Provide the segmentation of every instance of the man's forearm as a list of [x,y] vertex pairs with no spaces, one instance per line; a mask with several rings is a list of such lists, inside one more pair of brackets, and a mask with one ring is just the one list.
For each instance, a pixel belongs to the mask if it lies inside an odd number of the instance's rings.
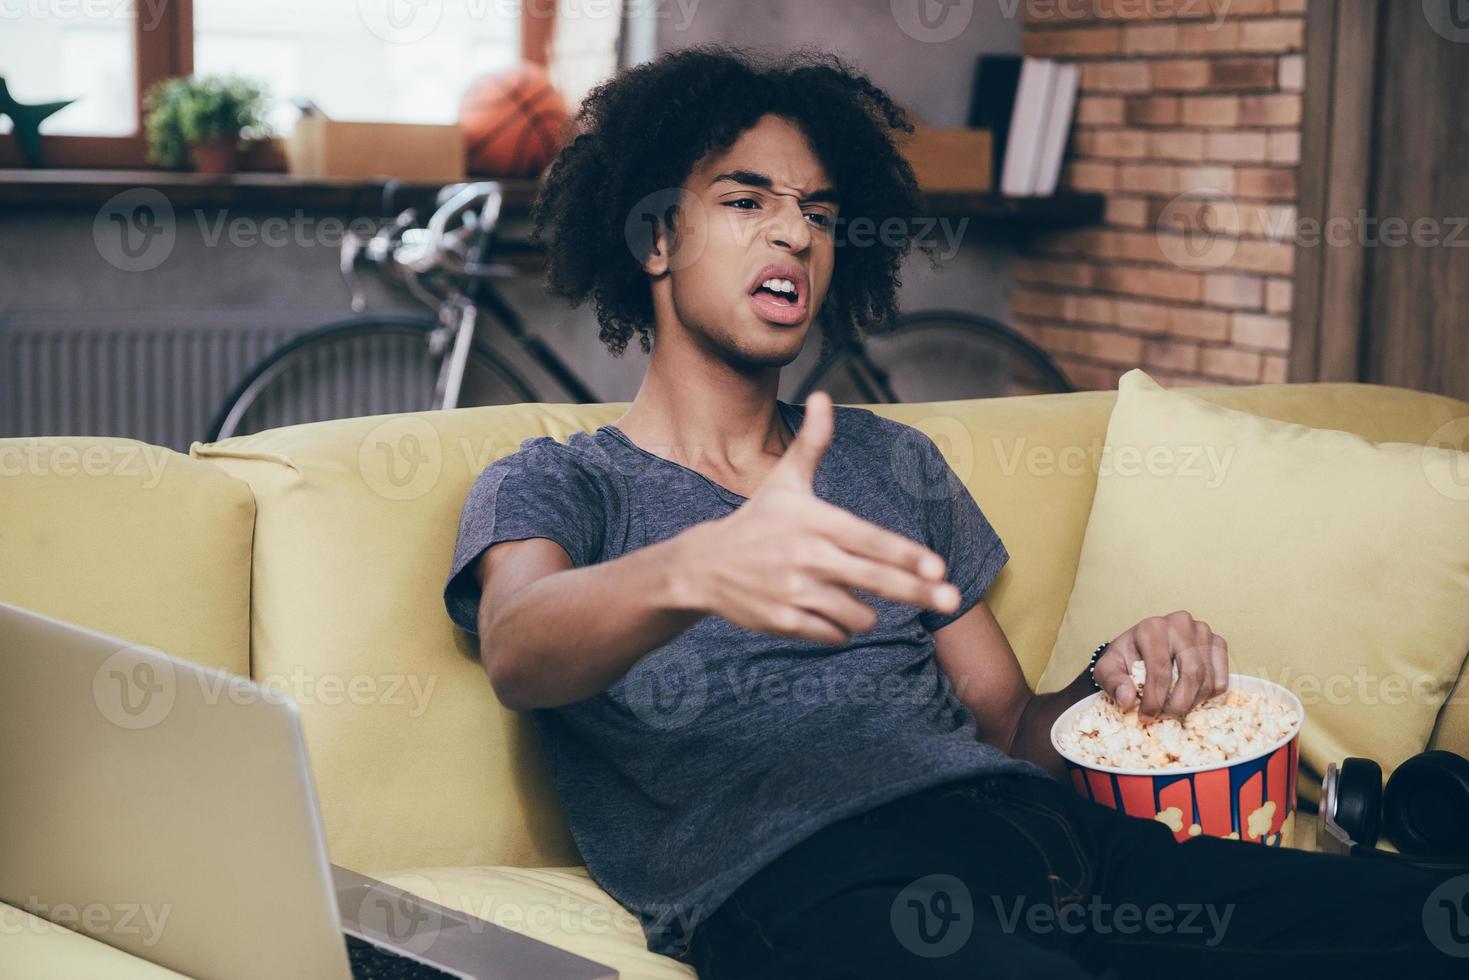
[[1064,781],[1068,778],[1065,763],[1051,743],[1050,732],[1055,720],[1069,707],[1095,691],[1089,672],[1085,667],[1074,681],[1061,690],[1045,694],[1032,694],[1021,714],[1008,750],[1010,755],[1033,762],[1045,769],[1058,779]]
[[681,576],[683,549],[688,546],[680,535],[634,551],[611,561],[559,572],[540,578],[514,593],[491,622],[480,623],[482,646],[493,664],[491,679],[503,703],[519,710],[566,705],[595,695],[609,688],[649,652],[664,645],[708,614],[690,606]]

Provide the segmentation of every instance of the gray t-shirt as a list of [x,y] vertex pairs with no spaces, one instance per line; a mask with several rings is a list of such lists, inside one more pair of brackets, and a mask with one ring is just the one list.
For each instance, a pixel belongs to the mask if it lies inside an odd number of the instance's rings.
[[[607,690],[572,704],[532,712],[575,841],[593,879],[641,921],[650,950],[681,957],[693,929],[742,883],[792,845],[826,825],[928,786],[981,773],[1022,770],[1050,778],[1044,769],[977,740],[975,722],[935,660],[933,634],[976,604],[1008,558],[1008,551],[932,439],[919,430],[858,407],[836,406],[833,438],[814,475],[816,496],[938,551],[963,599],[955,612],[943,615],[854,590],[880,614],[877,627],[841,646],[757,633],[711,615],[646,656]],[[641,449],[612,424],[559,443],[547,436],[529,438],[478,476],[465,504],[444,602],[454,623],[475,633],[480,592],[472,567],[486,548],[501,541],[543,537],[561,544],[576,567],[608,561],[734,511],[747,500],[690,468]],[[805,406],[776,402],[791,430],[798,430]]]

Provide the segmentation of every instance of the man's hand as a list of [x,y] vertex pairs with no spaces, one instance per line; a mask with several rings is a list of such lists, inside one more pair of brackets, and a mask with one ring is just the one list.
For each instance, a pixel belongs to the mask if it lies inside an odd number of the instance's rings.
[[[1132,663],[1142,660],[1146,668],[1139,717],[1150,720],[1162,713],[1181,721],[1195,704],[1227,690],[1230,672],[1227,642],[1205,623],[1180,610],[1164,616],[1148,617],[1112,640],[1097,663],[1092,676],[1124,711],[1138,705],[1138,691],[1130,676]],[[1175,661],[1178,668],[1178,681],[1173,685],[1172,672]]]
[[751,630],[838,645],[876,626],[877,612],[850,592],[856,588],[906,604],[943,612],[956,610],[961,599],[957,588],[943,579],[946,563],[940,555],[909,538],[877,526],[815,496],[811,485],[817,465],[828,446],[835,426],[829,394],[815,391],[805,404],[804,419],[796,437],[750,499],[729,516],[699,524],[680,535],[688,544],[681,556],[680,588],[684,606],[716,615]]

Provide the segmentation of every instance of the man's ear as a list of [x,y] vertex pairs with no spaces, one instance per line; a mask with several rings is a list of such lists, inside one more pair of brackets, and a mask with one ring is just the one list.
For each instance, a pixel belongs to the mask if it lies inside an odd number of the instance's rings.
[[660,220],[655,217],[649,217],[652,236],[651,247],[643,263],[643,268],[648,275],[658,277],[669,271],[671,251],[673,245],[670,225],[676,218],[675,210],[671,208],[664,212],[666,220]]

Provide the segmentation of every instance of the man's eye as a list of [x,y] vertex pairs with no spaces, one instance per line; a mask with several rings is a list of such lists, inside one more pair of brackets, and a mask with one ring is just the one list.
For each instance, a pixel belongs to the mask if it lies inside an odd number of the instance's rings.
[[[724,202],[724,206],[744,210],[760,207],[758,200],[747,197]],[[805,217],[817,219],[815,223],[820,227],[827,228],[832,226],[832,219],[823,212],[808,212]],[[748,204],[752,207],[742,207]]]

